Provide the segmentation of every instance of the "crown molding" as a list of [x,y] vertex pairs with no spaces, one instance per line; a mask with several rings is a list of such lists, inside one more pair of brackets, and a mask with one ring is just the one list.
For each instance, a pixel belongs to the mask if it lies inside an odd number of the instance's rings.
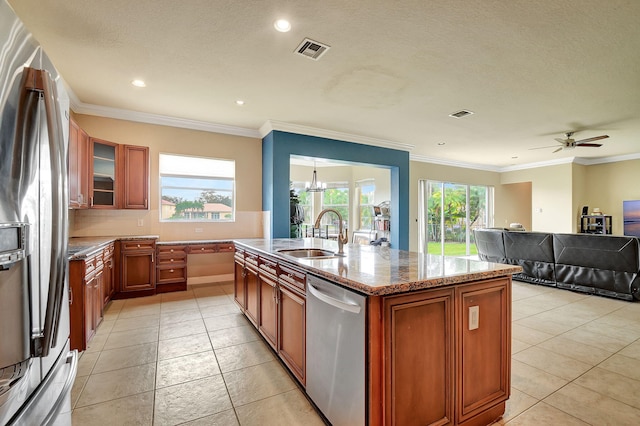
[[410,154],[410,160],[413,161],[429,163],[455,167],[465,168],[485,171],[500,172],[501,168],[497,166],[485,165],[470,163],[466,163],[457,161],[449,160],[438,158],[430,157],[417,154]]
[[260,138],[259,130],[208,122],[180,118],[155,114],[134,111],[83,103],[78,99],[73,91],[69,90],[70,106],[75,113],[130,121],[195,130],[208,132],[226,134],[254,138]]
[[260,136],[263,138],[273,131],[280,131],[324,138],[357,143],[388,148],[405,151],[410,151],[414,149],[415,145],[376,138],[353,134],[301,125],[272,120],[267,120],[259,129]]
[[567,164],[575,162],[576,158],[574,157],[566,157],[568,158],[563,158],[552,160],[547,161],[508,166],[499,168],[498,172],[506,172],[522,170],[559,165],[563,164]]
[[630,154],[624,155],[607,157],[591,158],[576,158],[576,163],[583,165],[594,165],[610,163],[640,159],[640,153]]

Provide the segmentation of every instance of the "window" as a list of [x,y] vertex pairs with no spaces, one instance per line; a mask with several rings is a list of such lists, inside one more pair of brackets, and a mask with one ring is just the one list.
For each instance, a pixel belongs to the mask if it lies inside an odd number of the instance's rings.
[[305,192],[305,182],[292,182],[292,188],[297,196],[298,196],[299,204],[303,209],[304,215],[304,219],[302,225],[302,229],[304,229],[304,225],[311,227],[313,224],[313,198],[314,200],[313,193]]
[[420,243],[419,248],[421,252],[440,255],[470,255],[477,254],[473,231],[476,228],[492,226],[493,188],[486,186],[457,184],[444,182],[420,180]]
[[[349,220],[349,186],[348,182],[335,182],[331,183],[327,182],[327,189],[322,194],[322,209],[332,208],[338,211],[342,217],[344,222],[343,227],[348,228]],[[322,220],[322,224],[326,225],[330,225],[330,233],[337,232],[338,228],[338,220],[335,214],[327,213]]]
[[168,154],[160,154],[159,159],[161,204],[160,209],[160,220],[165,221],[207,221],[212,222],[233,221],[235,213],[235,161],[209,158]]
[[375,189],[375,181],[371,179],[356,182],[356,191],[358,195],[358,230],[371,230],[373,225],[372,223]]

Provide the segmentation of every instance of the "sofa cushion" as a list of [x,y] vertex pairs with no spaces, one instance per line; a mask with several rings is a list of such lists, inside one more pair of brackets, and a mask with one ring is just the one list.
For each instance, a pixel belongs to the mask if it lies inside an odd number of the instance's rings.
[[521,266],[524,270],[520,273],[514,274],[514,278],[533,283],[556,286],[554,255],[553,246],[553,235],[549,233],[529,232],[505,232],[503,236],[507,263]]
[[553,234],[553,248],[555,256],[557,286],[611,296],[619,297],[624,294],[630,299],[632,294],[637,293],[640,284],[638,274],[640,267],[640,246],[637,238],[583,234]]
[[503,230],[499,229],[476,229],[474,232],[476,246],[478,250],[478,254],[481,260],[499,263],[507,263],[504,247],[503,236]]

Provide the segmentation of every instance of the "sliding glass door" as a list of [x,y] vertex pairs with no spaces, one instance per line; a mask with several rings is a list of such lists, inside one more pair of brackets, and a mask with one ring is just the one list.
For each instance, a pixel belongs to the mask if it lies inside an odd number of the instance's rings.
[[460,184],[445,182],[421,180],[419,187],[420,214],[419,223],[419,248],[420,252],[438,255],[460,256],[477,254],[473,233],[473,229],[491,226],[493,198],[493,188],[485,186]]

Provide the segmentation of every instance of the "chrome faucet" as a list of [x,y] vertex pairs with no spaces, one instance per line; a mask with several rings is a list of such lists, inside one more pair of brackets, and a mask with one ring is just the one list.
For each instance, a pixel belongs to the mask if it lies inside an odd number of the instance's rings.
[[337,240],[338,244],[338,251],[337,255],[344,256],[343,245],[348,243],[348,229],[345,228],[343,233],[343,219],[340,213],[336,209],[328,208],[321,211],[318,216],[314,224],[314,228],[319,228],[321,219],[326,213],[331,212],[335,213],[339,220],[339,227]]

